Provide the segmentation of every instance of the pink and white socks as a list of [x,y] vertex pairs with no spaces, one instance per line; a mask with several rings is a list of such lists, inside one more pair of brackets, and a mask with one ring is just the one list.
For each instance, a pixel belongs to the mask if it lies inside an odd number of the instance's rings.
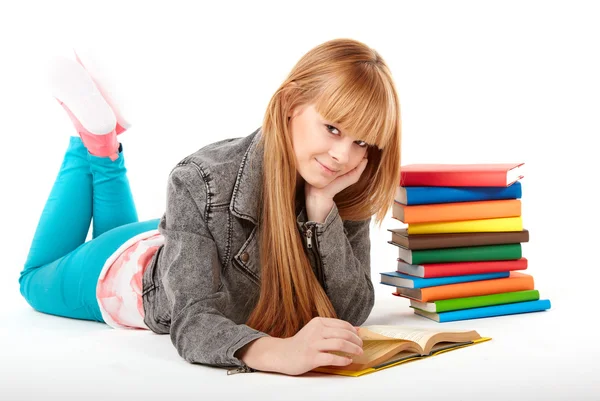
[[105,100],[109,105],[115,115],[117,121],[116,132],[118,135],[130,128],[129,122],[124,118],[123,114],[117,105],[121,99],[115,97],[114,84],[110,78],[110,74],[103,68],[104,64],[98,61],[94,53],[81,49],[77,51],[73,51],[77,62],[87,71]]
[[77,57],[77,61],[59,56],[52,61],[49,73],[49,83],[52,94],[63,107],[69,116],[76,130],[90,154],[101,157],[108,157],[113,161],[118,158],[119,146],[117,135],[129,128],[129,124],[119,115],[119,122],[115,110],[107,101],[102,92],[102,88],[92,79]]

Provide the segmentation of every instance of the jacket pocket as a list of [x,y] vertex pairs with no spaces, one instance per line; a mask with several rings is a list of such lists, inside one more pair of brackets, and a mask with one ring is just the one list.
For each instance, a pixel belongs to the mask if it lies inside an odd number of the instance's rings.
[[258,244],[258,227],[255,227],[246,241],[235,255],[234,255],[232,263],[241,272],[253,282],[258,285],[260,282],[260,254]]

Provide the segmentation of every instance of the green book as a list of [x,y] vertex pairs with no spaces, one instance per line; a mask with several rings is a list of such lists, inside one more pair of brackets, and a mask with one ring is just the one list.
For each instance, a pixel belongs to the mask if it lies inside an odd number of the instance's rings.
[[452,262],[483,261],[506,260],[520,259],[522,255],[521,243],[515,244],[507,244],[467,247],[415,250],[399,247],[399,258],[409,264],[443,263]]
[[527,290],[525,291],[519,291],[488,295],[460,298],[441,300],[430,302],[423,302],[411,300],[410,308],[419,309],[428,312],[438,313],[466,309],[497,305],[521,302],[539,300],[539,290]]

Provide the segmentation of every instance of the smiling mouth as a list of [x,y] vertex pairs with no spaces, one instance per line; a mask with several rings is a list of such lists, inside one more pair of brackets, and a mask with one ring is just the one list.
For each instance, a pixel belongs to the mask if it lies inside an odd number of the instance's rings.
[[316,159],[318,163],[326,169],[332,172],[332,173],[336,173],[340,171],[341,170],[335,170],[330,168],[323,164],[319,161]]

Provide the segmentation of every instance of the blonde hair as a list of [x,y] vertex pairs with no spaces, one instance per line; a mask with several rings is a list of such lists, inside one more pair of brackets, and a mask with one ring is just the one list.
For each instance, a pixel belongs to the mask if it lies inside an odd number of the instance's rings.
[[296,223],[295,208],[296,166],[287,116],[296,107],[314,103],[317,112],[327,120],[337,123],[360,140],[368,143],[368,164],[359,181],[337,194],[334,199],[343,220],[365,220],[374,215],[380,225],[392,204],[400,176],[401,126],[399,100],[389,68],[378,53],[359,41],[348,39],[339,39],[326,42],[312,49],[301,58],[272,97],[263,120],[261,143],[263,147],[263,199],[260,222],[261,285],[259,299],[247,322],[249,326],[277,337],[291,337],[315,316],[336,317],[335,309],[314,274],[303,247]]

